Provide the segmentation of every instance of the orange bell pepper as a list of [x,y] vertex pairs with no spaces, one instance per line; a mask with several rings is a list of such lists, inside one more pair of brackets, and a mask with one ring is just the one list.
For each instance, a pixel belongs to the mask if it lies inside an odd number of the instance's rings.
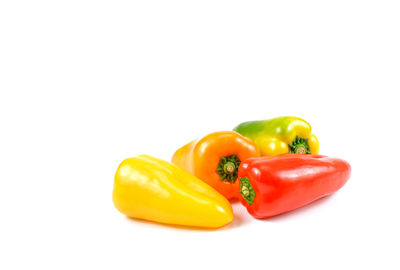
[[172,162],[207,183],[223,195],[228,199],[237,198],[240,196],[240,184],[237,180],[239,164],[247,158],[255,157],[259,157],[260,155],[255,143],[250,139],[243,136],[236,132],[230,131],[222,131],[209,134],[202,138],[191,142],[185,145],[176,151],[172,158]]

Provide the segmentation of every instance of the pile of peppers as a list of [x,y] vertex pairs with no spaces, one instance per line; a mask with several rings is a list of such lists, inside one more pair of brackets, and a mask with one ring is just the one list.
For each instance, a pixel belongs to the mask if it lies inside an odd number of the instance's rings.
[[233,213],[230,201],[239,200],[242,205],[246,207],[249,214],[260,219],[271,217],[296,209],[337,191],[346,183],[350,176],[351,170],[350,164],[341,159],[319,155],[319,142],[316,136],[312,134],[310,124],[301,118],[285,116],[266,120],[244,122],[235,127],[232,131],[215,132],[188,143],[177,150],[169,162],[146,155],[142,155],[124,160],[119,166],[114,178],[113,201],[116,208],[128,217],[168,224],[199,227],[218,228],[230,223],[233,219]]

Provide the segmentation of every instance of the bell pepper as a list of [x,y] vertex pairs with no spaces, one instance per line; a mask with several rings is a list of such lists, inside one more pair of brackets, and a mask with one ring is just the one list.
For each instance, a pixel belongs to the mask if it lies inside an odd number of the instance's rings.
[[231,222],[233,218],[233,213],[229,201],[208,185],[199,179],[180,168],[168,162],[146,155],[140,155],[140,156],[124,160],[119,166],[115,176],[113,194],[113,201],[116,208],[122,213],[130,217],[169,224],[214,228],[223,226]]
[[351,169],[350,165],[345,161],[340,159],[317,155],[282,154],[277,156],[269,157],[252,158],[242,162],[239,169],[240,193],[241,191],[240,201],[251,215],[257,218],[266,218],[287,212],[308,204],[320,198],[333,193],[340,189],[347,181],[350,177]]
[[311,154],[318,154],[319,150],[319,143],[317,137],[311,133],[311,125],[304,120],[297,117],[288,116],[284,117],[280,117],[267,120],[253,121],[245,122],[238,125],[233,130],[253,140],[254,140],[260,151],[262,156],[268,156],[286,153]]
[[228,199],[231,199],[239,196],[239,184],[237,180],[237,174],[240,163],[244,160],[251,157],[259,157],[258,149],[253,141],[233,131],[222,131],[209,134],[204,137],[186,144],[175,152],[172,158],[173,163],[199,178],[214,188]]

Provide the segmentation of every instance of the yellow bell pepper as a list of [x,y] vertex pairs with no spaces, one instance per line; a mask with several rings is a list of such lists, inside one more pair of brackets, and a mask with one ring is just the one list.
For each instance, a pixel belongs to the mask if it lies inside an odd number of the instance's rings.
[[233,212],[230,203],[222,195],[202,181],[184,170],[168,162],[146,155],[140,155],[140,156],[124,160],[119,166],[115,176],[113,194],[113,201],[116,208],[122,213],[130,217],[163,223],[181,225],[216,228],[223,226],[231,222],[233,218]]

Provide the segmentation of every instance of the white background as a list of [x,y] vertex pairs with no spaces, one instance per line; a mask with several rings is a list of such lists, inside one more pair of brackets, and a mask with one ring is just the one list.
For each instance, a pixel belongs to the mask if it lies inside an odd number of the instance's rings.
[[[398,94],[400,87],[400,1],[84,1],[0,1],[0,241],[0,269],[330,269],[399,269],[399,217],[400,115]],[[176,149],[191,140],[217,130],[229,130],[242,121],[272,118],[284,115],[296,115],[309,121],[320,140],[322,154],[339,157],[349,161],[353,169],[351,179],[338,193],[294,212],[265,220],[254,220],[240,204],[234,204],[235,219],[231,225],[216,231],[185,229],[128,219],[114,208],[111,197],[114,174],[119,163],[125,158],[144,153],[168,160]]]

